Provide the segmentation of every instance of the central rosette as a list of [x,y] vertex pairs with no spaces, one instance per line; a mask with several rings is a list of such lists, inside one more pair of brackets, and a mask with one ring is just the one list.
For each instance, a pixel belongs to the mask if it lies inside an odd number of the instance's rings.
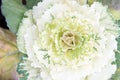
[[[49,58],[50,62],[61,64],[66,63],[64,64],[68,64],[68,62],[77,59],[83,59],[88,56],[95,54],[97,51],[97,47],[99,43],[99,39],[100,39],[96,31],[95,32],[93,27],[87,20],[83,19],[78,19],[74,16],[70,16],[66,17],[58,18],[54,18],[50,21],[52,22],[44,23],[46,24],[45,27],[42,32],[41,30],[39,42],[41,49],[48,51]],[[46,45],[48,46],[45,46]]]
[[61,40],[62,44],[62,48],[63,47],[66,47],[66,50],[64,50],[64,48],[63,49],[63,51],[71,50],[73,50],[76,44],[76,39],[75,34],[74,34],[71,32],[65,32],[62,37]]

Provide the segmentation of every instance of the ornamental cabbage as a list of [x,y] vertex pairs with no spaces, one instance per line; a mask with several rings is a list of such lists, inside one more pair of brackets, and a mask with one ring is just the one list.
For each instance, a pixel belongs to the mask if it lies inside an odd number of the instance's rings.
[[[17,37],[17,42],[19,50],[27,55],[27,57],[23,57],[23,61],[18,66],[22,66],[22,70],[25,70],[24,74],[28,74],[26,80],[107,80],[111,78],[112,74],[114,74],[116,70],[116,64],[112,64],[115,60],[115,50],[117,50],[117,41],[115,40],[118,35],[117,33],[118,27],[109,13],[107,9],[107,6],[103,6],[100,2],[95,2],[90,6],[86,4],[84,5],[80,5],[77,1],[73,0],[42,0],[44,1],[38,3],[38,5],[33,7],[33,9],[27,11],[20,25],[19,32],[18,30]],[[20,71],[19,68],[18,71]]]

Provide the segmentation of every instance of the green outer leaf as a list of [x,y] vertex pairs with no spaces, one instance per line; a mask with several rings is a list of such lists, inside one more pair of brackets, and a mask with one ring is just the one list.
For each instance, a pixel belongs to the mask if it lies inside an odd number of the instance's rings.
[[120,68],[115,72],[117,73],[113,74],[112,78],[109,80],[120,80]]
[[26,6],[29,10],[30,9],[35,5],[37,5],[38,1],[39,2],[43,0],[26,0],[26,4],[27,2]]
[[19,22],[20,24],[22,17],[23,19],[24,12],[28,9],[26,7],[22,5],[21,0],[2,0],[2,12],[6,19],[7,23],[7,24],[9,28],[13,33],[17,33],[18,28],[19,26]]
[[[120,80],[120,36],[116,39],[118,43],[117,44],[118,48],[117,46],[117,51],[115,52],[116,62],[117,66],[117,70],[116,70],[115,74],[113,74],[111,79],[109,80]],[[116,21],[116,22],[119,26],[120,28],[120,20]]]
[[27,56],[26,54],[23,54],[19,63],[18,62],[17,71],[19,75],[21,75],[23,76],[20,76],[20,80],[27,80],[28,75],[27,71],[23,69],[24,66],[19,64],[24,63],[25,60],[23,59],[28,57]]
[[110,5],[112,1],[113,0],[94,0],[97,1],[101,2],[105,5]]
[[[115,56],[116,58],[117,68],[120,68],[120,36],[116,39],[118,43],[117,44],[118,48],[117,46],[117,50]],[[118,20],[117,23],[119,26],[120,28],[120,20]]]
[[26,0],[26,6],[22,4],[22,0],[2,0],[2,12],[6,19],[7,23],[8,26],[11,31],[16,34],[18,30],[19,26],[20,23],[24,15],[25,11],[28,11],[26,10],[30,9],[40,1],[43,1],[41,0]]

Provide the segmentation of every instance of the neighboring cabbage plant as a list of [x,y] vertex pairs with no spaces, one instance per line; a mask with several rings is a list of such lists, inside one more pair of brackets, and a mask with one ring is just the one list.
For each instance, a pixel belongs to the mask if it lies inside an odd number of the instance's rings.
[[90,6],[86,4],[84,5],[80,5],[77,1],[73,0],[43,0],[43,2],[39,2],[38,5],[33,7],[33,9],[27,11],[24,16],[17,34],[17,42],[19,50],[27,55],[28,56],[24,56],[19,64],[18,68],[18,72],[23,74],[24,77],[20,79],[31,80],[109,80],[115,72],[117,68],[117,66],[115,63],[115,50],[117,50],[117,43],[116,38],[118,37],[118,33],[119,29],[118,26],[113,19],[107,9],[108,9],[107,6],[103,6],[100,2],[95,2]]

